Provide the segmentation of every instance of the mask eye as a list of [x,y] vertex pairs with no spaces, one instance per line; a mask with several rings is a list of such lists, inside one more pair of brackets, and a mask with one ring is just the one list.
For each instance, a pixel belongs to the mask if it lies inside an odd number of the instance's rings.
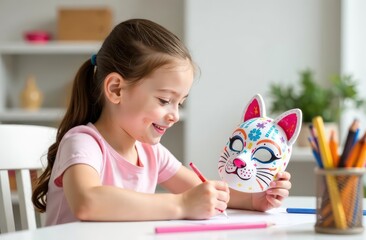
[[239,153],[243,150],[244,146],[244,144],[243,139],[239,136],[235,136],[229,139],[230,142],[229,145],[230,150],[231,150],[235,152]]
[[252,159],[258,161],[258,162],[267,164],[279,159],[281,159],[281,157],[276,157],[276,156],[272,149],[268,147],[265,146],[257,148],[253,154]]

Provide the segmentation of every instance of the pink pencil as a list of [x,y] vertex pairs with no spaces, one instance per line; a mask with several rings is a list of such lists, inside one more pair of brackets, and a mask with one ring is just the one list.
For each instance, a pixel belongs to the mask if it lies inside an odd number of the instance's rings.
[[203,175],[193,163],[192,162],[189,164],[192,169],[200,179],[202,182],[206,182],[206,179]]
[[170,233],[189,232],[206,231],[227,230],[251,229],[266,228],[275,224],[273,224],[265,222],[259,222],[255,223],[232,223],[214,224],[196,225],[174,226],[156,227],[155,229],[155,233]]

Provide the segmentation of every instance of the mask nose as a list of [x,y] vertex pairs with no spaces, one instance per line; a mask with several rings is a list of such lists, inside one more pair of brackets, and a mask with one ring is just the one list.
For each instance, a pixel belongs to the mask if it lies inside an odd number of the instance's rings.
[[241,160],[237,158],[233,160],[233,164],[238,168],[242,168],[246,167],[246,163]]

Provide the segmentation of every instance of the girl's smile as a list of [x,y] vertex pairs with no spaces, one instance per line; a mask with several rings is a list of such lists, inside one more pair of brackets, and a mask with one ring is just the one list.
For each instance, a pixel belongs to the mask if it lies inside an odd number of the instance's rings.
[[153,125],[155,129],[159,134],[163,135],[168,128],[169,127],[163,127],[154,123],[151,125]]

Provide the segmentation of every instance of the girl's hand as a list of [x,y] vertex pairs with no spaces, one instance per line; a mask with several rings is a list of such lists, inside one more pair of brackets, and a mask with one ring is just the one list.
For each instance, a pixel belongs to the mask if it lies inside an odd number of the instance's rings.
[[183,219],[207,219],[223,211],[227,208],[227,204],[229,200],[229,190],[228,186],[225,182],[221,181],[207,181],[187,191],[182,194],[182,199]]
[[270,183],[270,187],[264,192],[260,193],[253,193],[252,198],[252,204],[253,210],[262,211],[267,211],[267,210],[281,206],[283,199],[289,195],[289,190],[291,187],[291,182],[289,181],[291,177],[290,173],[286,172],[280,172],[282,173],[277,173],[276,177],[278,179]]

